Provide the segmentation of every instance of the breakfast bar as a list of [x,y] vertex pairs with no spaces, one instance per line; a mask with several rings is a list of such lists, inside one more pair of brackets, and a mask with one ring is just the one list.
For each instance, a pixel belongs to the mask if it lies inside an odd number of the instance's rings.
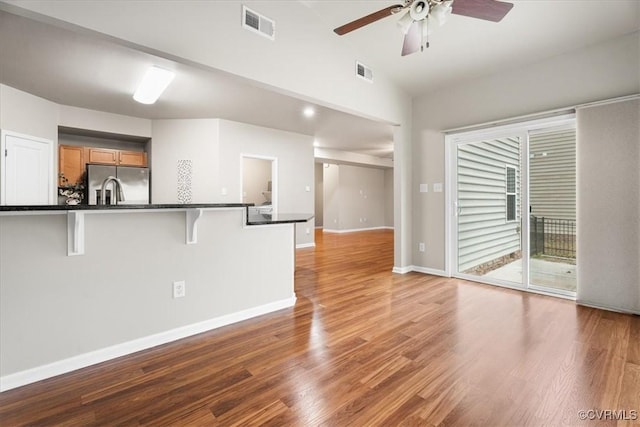
[[[5,390],[284,308],[294,305],[295,223],[309,221],[311,214],[262,214],[249,212],[247,204],[168,204],[164,205],[68,206],[0,206],[0,389]],[[176,283],[181,286],[182,294],[175,296]]]

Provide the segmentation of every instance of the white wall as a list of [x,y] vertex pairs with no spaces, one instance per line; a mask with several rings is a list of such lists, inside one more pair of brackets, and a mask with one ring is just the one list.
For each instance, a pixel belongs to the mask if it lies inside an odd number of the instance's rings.
[[390,227],[394,227],[394,219],[393,215],[394,211],[394,179],[393,181],[394,176],[393,169],[385,169],[384,172],[385,212],[384,215],[385,220],[384,222],[385,226]]
[[339,229],[340,207],[339,174],[340,170],[338,165],[332,164],[326,164],[323,170],[323,229]]
[[314,208],[315,214],[315,227],[323,227],[323,214],[324,192],[323,175],[324,163],[316,163],[314,172],[315,176],[315,198],[314,196],[315,204]]
[[[640,33],[636,33],[558,56],[524,67],[505,70],[500,73],[460,83],[414,99],[413,108],[413,183],[411,190],[413,201],[413,265],[440,270],[445,270],[445,244],[444,193],[419,193],[419,183],[444,183],[444,130],[561,108],[587,102],[631,94],[640,92]],[[420,253],[417,249],[417,242],[426,242],[426,252]]]
[[[228,190],[227,202],[240,202],[240,170],[241,154],[276,158],[278,172],[272,184],[277,187],[277,208],[279,213],[295,213],[314,214],[314,174],[313,137],[304,135],[219,119],[219,157],[220,185]],[[301,245],[312,245],[314,241],[314,219],[305,223],[296,225],[296,244]]]
[[582,303],[640,313],[640,100],[636,100],[586,108],[577,110],[578,154],[578,253],[577,264],[579,285],[577,291],[577,300]]
[[[151,160],[152,174],[152,203],[177,203],[177,160],[192,160],[193,170],[192,181],[193,203],[241,203],[241,158],[242,154],[277,158],[278,176],[272,180],[277,187],[277,204],[279,213],[314,213],[314,178],[313,137],[219,119],[157,120],[153,121]],[[297,224],[297,244],[313,244],[313,220],[303,224]]]
[[71,106],[61,105],[60,108],[59,125],[67,127],[126,135],[146,137],[151,137],[151,120],[128,116],[81,108]]
[[386,227],[385,217],[387,206],[385,186],[385,169],[345,165],[331,165],[324,169],[324,183],[325,187],[324,216],[327,222],[323,229],[333,231],[348,231],[362,229]]
[[56,142],[57,142],[59,106],[55,103],[8,86],[0,84],[0,128],[4,130],[8,130],[28,135],[47,139]]
[[192,160],[192,203],[235,202],[240,202],[239,197],[230,198],[222,196],[219,181],[219,119],[179,119],[177,120],[154,120],[152,126],[152,137],[150,163],[152,176],[151,199],[152,203],[178,203],[178,160]]
[[[160,211],[105,213],[87,213],[85,219],[85,255],[67,257],[67,215],[60,214],[0,216],[0,374],[2,387],[32,381],[147,347],[201,328],[213,327],[210,321],[284,301],[292,302],[294,263],[292,249],[293,230],[290,224],[267,227],[243,227],[241,209],[227,210],[205,210],[198,223],[198,240],[196,244],[185,245],[185,213]],[[172,282],[180,280],[186,281],[186,297],[177,299],[172,298]]]

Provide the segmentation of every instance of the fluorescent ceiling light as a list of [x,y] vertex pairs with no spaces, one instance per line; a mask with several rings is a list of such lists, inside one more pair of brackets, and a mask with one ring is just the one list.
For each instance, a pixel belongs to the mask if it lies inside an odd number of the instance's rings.
[[311,107],[306,107],[303,111],[303,115],[308,118],[313,117],[315,114],[315,110]]
[[174,77],[174,72],[154,66],[152,66],[147,71],[141,83],[134,94],[133,97],[135,101],[145,104],[153,104],[168,86]]

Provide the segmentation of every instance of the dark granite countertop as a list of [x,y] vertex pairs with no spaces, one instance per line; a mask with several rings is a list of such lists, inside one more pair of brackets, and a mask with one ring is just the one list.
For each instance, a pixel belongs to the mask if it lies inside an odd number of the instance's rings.
[[306,222],[314,217],[314,214],[277,213],[279,214],[264,214],[251,212],[247,214],[247,225],[265,225],[274,224],[297,223],[301,223]]
[[[127,205],[88,205],[84,204],[78,205],[26,205],[0,206],[0,214],[14,214],[18,215],[22,214],[54,212],[61,213],[76,211],[125,211],[130,210],[134,211],[149,210],[176,210],[223,208],[248,208],[254,206],[253,204],[239,203],[203,203],[201,204],[149,204]],[[295,223],[301,223],[306,222],[315,216],[311,214],[280,213],[275,215],[260,213],[247,209],[247,225],[261,225]]]
[[254,205],[253,204],[235,203],[204,203],[202,204],[144,204],[128,205],[124,204],[118,205],[88,205],[84,204],[78,205],[28,205],[0,206],[0,212],[19,212],[42,211],[63,211],[118,210],[147,210],[170,209],[193,209],[216,208],[242,208]]

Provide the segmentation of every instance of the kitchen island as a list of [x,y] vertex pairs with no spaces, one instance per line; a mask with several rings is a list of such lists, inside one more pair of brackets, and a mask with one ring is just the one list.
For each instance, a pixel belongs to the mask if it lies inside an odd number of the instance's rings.
[[[263,314],[292,306],[295,302],[294,281],[294,223],[307,221],[312,215],[282,215],[251,222],[245,204],[199,204],[193,205],[51,206],[0,206],[0,389],[5,390]],[[174,282],[184,282],[185,296],[174,298]]]

